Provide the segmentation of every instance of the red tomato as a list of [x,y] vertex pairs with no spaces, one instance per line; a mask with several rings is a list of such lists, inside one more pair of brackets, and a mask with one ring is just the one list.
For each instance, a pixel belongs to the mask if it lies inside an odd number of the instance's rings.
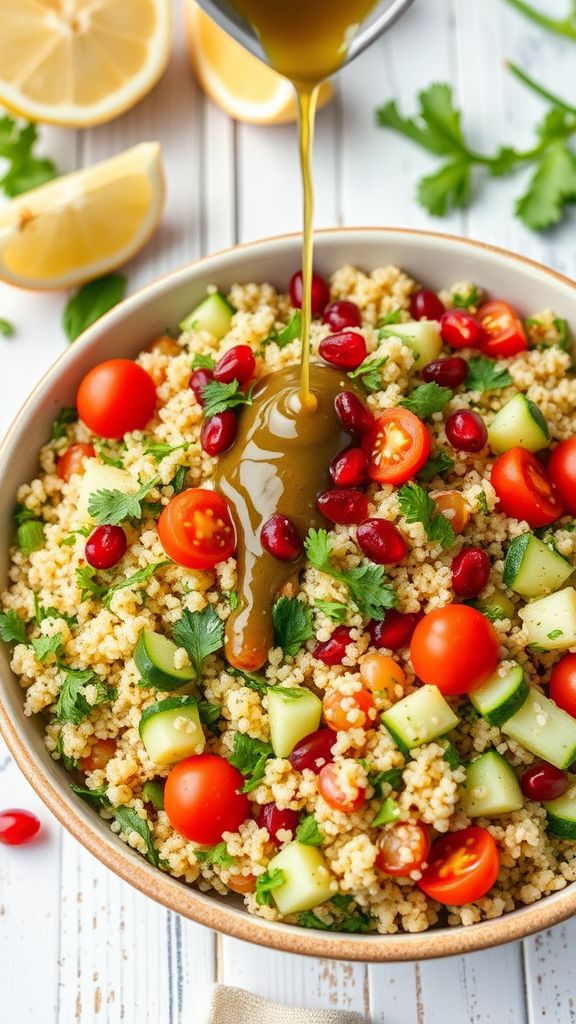
[[478,310],[477,317],[483,329],[484,337],[481,343],[481,350],[493,358],[503,358],[512,356],[526,350],[528,346],[526,334],[521,320],[516,310],[508,304],[502,301],[492,301],[484,304]]
[[368,461],[367,471],[370,479],[383,483],[402,484],[414,477],[428,459],[430,448],[430,435],[424,423],[410,411],[401,407],[397,407],[383,412],[363,437],[363,447],[367,455]]
[[339,782],[339,772],[336,764],[330,763],[322,768],[318,776],[318,791],[328,805],[334,809],[346,813],[350,813],[359,808],[364,803],[366,791],[364,787],[357,788],[355,796],[348,795],[343,790]]
[[97,365],[85,375],[80,385],[77,396],[77,405],[80,418],[94,433],[105,438],[118,439],[128,432],[144,428],[152,416],[156,405],[156,388],[150,375],[140,366],[128,359],[111,359]]
[[411,872],[420,868],[423,862],[427,860],[430,848],[430,843],[428,832],[423,825],[399,822],[383,831],[378,841],[379,850],[375,862],[376,866],[381,872],[397,877],[408,876]]
[[377,715],[375,702],[369,690],[364,687],[350,695],[346,695],[337,690],[328,693],[323,700],[323,714],[325,722],[333,731],[345,731],[355,728],[369,729],[374,726]]
[[67,482],[75,474],[80,474],[84,472],[84,459],[95,457],[96,453],[94,448],[91,444],[81,443],[75,443],[65,450],[58,460],[57,465],[57,473],[59,478]]
[[576,653],[570,653],[563,656],[552,670],[550,678],[549,696],[561,709],[576,718]]
[[498,877],[500,863],[498,851],[494,839],[489,831],[476,825],[450,833],[437,840],[432,846],[428,859],[428,864],[417,884],[429,897],[440,903],[459,906],[478,900],[488,892]]
[[244,783],[242,774],[222,757],[212,754],[205,753],[187,758],[172,768],[167,778],[164,793],[165,810],[173,828],[188,840],[204,845],[214,845],[221,841],[224,832],[235,832],[250,815],[250,804],[247,795],[239,792]]
[[452,604],[428,613],[417,625],[410,644],[410,655],[416,675],[426,683],[436,685],[441,692],[446,695],[467,693],[484,683],[496,670],[499,658],[499,641],[493,626],[478,610],[466,605]]
[[214,491],[201,488],[190,488],[176,495],[164,509],[158,522],[159,537],[166,554],[178,564],[187,568],[198,570],[210,569],[233,554],[236,545],[235,532],[226,501]]
[[533,528],[549,525],[558,519],[563,513],[563,505],[559,494],[539,460],[532,454],[520,447],[515,447],[500,455],[494,462],[491,473],[491,481],[499,500],[498,510],[513,518],[525,521]]
[[79,763],[79,767],[85,774],[97,770],[104,770],[109,762],[115,754],[117,745],[116,740],[110,738],[108,739],[96,739],[91,748],[90,754],[82,758]]
[[575,436],[558,444],[552,452],[548,464],[548,472],[562,499],[567,510],[572,516],[576,516],[576,436]]

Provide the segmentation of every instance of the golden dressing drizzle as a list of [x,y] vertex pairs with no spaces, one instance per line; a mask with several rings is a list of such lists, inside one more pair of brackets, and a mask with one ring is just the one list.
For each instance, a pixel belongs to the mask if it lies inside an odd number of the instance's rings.
[[314,197],[311,159],[313,142],[315,114],[319,86],[310,87],[304,84],[297,85],[299,128],[299,148],[303,189],[303,227],[302,278],[303,287],[301,311],[302,315],[301,330],[302,341],[301,364],[300,399],[303,410],[314,411],[316,407],[316,400],[310,389],[310,331],[312,316],[313,232]]

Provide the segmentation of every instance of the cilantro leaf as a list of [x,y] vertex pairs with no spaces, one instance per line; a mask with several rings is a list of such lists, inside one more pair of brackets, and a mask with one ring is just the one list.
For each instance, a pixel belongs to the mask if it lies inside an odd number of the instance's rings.
[[217,866],[227,868],[235,865],[236,861],[228,852],[226,843],[223,841],[210,848],[196,851],[195,855],[200,862],[210,866]]
[[281,597],[273,606],[274,641],[276,646],[281,647],[285,655],[292,656],[296,655],[306,641],[314,636],[311,609],[301,601],[295,598]]
[[163,560],[163,561],[151,564],[139,570],[133,574],[115,583],[109,587],[103,596],[103,602],[105,606],[109,608],[113,597],[118,591],[128,588],[140,588],[157,572],[161,569],[171,564],[170,560]]
[[0,613],[0,640],[6,643],[26,644],[27,640],[25,624],[14,609],[10,609],[5,613]]
[[371,563],[364,563],[354,568],[343,570],[338,569],[331,563],[331,547],[327,531],[323,529],[310,529],[305,542],[305,548],[308,559],[314,567],[347,586],[350,596],[362,614],[369,618],[382,619],[386,610],[397,606],[397,597],[393,588],[386,580],[385,570],[382,566]]
[[298,926],[309,928],[320,930],[327,931],[331,931],[333,926],[322,920],[312,911],[302,911],[298,917]]
[[384,354],[380,355],[372,355],[368,357],[354,370],[349,372],[348,375],[351,379],[359,379],[361,383],[368,392],[375,392],[381,390],[382,384],[381,369],[388,360],[388,355]]
[[15,332],[14,325],[10,321],[5,318],[0,318],[0,335],[7,337],[11,337]]
[[262,695],[265,695],[270,685],[264,677],[242,670],[231,667],[227,667],[228,674],[236,678],[242,679],[245,685],[249,688]]
[[67,426],[78,420],[78,413],[75,407],[62,407],[52,426],[51,439],[56,440],[62,438],[67,437]]
[[162,866],[158,852],[155,847],[153,841],[152,833],[147,821],[141,817],[135,808],[121,806],[115,808],[114,813],[115,820],[119,824],[121,832],[128,835],[132,832],[136,832],[145,842],[147,850],[146,857],[156,868]]
[[202,674],[203,663],[209,655],[221,649],[224,641],[224,624],[212,606],[209,605],[201,611],[192,612],[185,608],[181,619],[174,625],[173,634],[173,639],[176,644],[185,649],[196,672],[199,679]]
[[241,791],[247,793],[253,791],[261,782],[264,777],[266,761],[274,754],[271,745],[242,733],[236,732],[234,736],[234,744],[233,753],[229,756],[229,761],[247,779]]
[[428,483],[437,476],[441,476],[450,472],[454,466],[454,460],[444,451],[439,451],[436,456],[431,456],[419,472],[417,478]]
[[271,900],[271,892],[275,889],[283,885],[285,881],[285,875],[283,870],[278,868],[273,868],[266,871],[257,877],[256,882],[255,894],[256,904],[270,906]]
[[143,500],[159,482],[158,477],[154,477],[141,486],[134,494],[128,494],[116,489],[104,489],[94,492],[89,496],[88,511],[94,522],[101,525],[117,525],[128,519],[141,519],[143,514],[142,505]]
[[412,481],[400,487],[398,494],[401,512],[408,523],[420,522],[423,526],[428,540],[432,543],[440,543],[443,548],[450,548],[455,542],[455,536],[451,525],[447,518],[438,510],[433,500],[423,488]]
[[73,616],[67,614],[52,606],[46,607],[42,606],[36,593],[34,593],[34,620],[38,626],[44,620],[49,618],[62,619],[72,628],[77,625],[77,619]]
[[562,218],[565,206],[576,199],[576,156],[568,147],[564,141],[558,141],[547,149],[540,161],[526,191],[516,202],[516,213],[527,227],[540,230],[550,227],[558,223]]
[[76,585],[80,591],[81,595],[81,604],[92,597],[101,598],[106,594],[107,588],[99,584],[95,579],[96,574],[94,569],[87,565],[76,568]]
[[209,354],[195,353],[192,360],[191,366],[191,370],[194,371],[198,369],[207,369],[212,370],[216,365],[216,360]]
[[301,843],[305,845],[316,846],[321,846],[324,837],[313,814],[303,816],[296,829],[296,839]]
[[173,446],[166,443],[149,441],[144,448],[144,454],[150,454],[158,461],[175,452],[180,450],[187,451],[189,447],[189,443],[185,443]]
[[380,827],[395,821],[399,818],[400,812],[398,805],[394,799],[389,796],[383,802],[371,824],[372,827]]
[[399,405],[407,409],[422,419],[442,410],[447,403],[453,396],[453,392],[450,388],[439,386],[435,381],[418,385],[407,397],[400,401]]
[[179,494],[184,489],[186,482],[186,478],[189,467],[185,465],[179,465],[174,476],[169,484],[173,487],[175,494]]
[[222,712],[221,706],[217,704],[213,704],[206,700],[200,700],[198,703],[198,710],[201,723],[211,731],[213,731],[215,727],[220,720]]
[[431,214],[437,216],[445,216],[452,208],[466,208],[470,205],[472,184],[470,160],[459,158],[444,165],[436,172],[421,179],[418,186],[417,194],[420,204]]
[[71,790],[93,806],[98,810],[110,806],[110,802],[106,794],[107,787],[103,786],[92,789],[78,785],[73,782],[70,785]]
[[9,115],[4,115],[0,120],[0,156],[8,162],[7,170],[0,179],[0,187],[8,197],[14,197],[40,185],[56,177],[58,173],[55,165],[52,160],[35,156],[33,152],[37,139],[37,127],[30,123],[21,125]]
[[507,369],[498,364],[495,360],[482,356],[472,356],[468,362],[468,370],[465,384],[466,390],[482,392],[509,387],[512,383],[512,379]]
[[17,542],[19,547],[23,554],[28,555],[40,549],[44,546],[45,538],[43,523],[37,519],[28,519],[17,528]]
[[287,325],[279,331],[272,331],[266,339],[262,343],[263,346],[273,342],[277,345],[279,349],[282,349],[301,335],[301,314],[300,310],[295,310],[292,315]]
[[331,601],[326,601],[317,599],[313,605],[326,615],[330,619],[338,624],[343,623],[346,618],[348,610],[347,605],[339,602]]
[[[64,676],[55,710],[55,716],[62,724],[71,723],[77,725],[84,721],[98,704],[115,699],[115,690],[103,682],[91,669],[81,670],[62,666]],[[84,690],[87,685],[93,685],[96,689],[96,699],[92,704],[87,701]]]
[[242,391],[237,380],[233,380],[229,383],[224,383],[217,381],[211,381],[202,389],[202,397],[204,405],[203,412],[206,419],[230,409],[245,405],[252,405],[252,387],[247,391]]
[[73,341],[101,316],[121,301],[125,296],[127,281],[125,276],[118,274],[108,274],[85,284],[72,296],[66,305],[63,317],[63,327],[69,342]]
[[39,662],[43,663],[50,654],[58,655],[62,647],[62,636],[59,632],[51,636],[43,636],[32,640],[32,646],[36,657]]

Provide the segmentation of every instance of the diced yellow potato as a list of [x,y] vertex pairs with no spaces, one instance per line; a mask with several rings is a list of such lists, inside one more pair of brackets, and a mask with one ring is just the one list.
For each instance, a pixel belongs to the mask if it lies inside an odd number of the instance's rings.
[[331,898],[333,894],[331,884],[333,877],[330,872],[325,858],[318,848],[302,844],[294,841],[281,850],[269,863],[269,870],[280,869],[284,872],[284,883],[272,891],[272,896],[280,912],[284,915],[303,912],[312,909]]

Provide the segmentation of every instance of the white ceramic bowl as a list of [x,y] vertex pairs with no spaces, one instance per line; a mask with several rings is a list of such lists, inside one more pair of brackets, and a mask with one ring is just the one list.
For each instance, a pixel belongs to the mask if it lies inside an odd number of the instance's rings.
[[[567,918],[576,911],[576,883],[536,903],[500,918],[465,928],[432,930],[423,934],[379,936],[333,934],[266,922],[247,914],[239,898],[204,894],[157,870],[119,840],[82,800],[71,793],[67,774],[49,756],[43,744],[41,719],[24,717],[21,690],[9,666],[8,651],[0,651],[0,726],[16,761],[45,803],[80,842],[116,873],[159,902],[189,918],[242,939],[293,952],[362,961],[408,960],[460,953],[516,939]],[[284,236],[241,246],[196,262],[149,285],[104,316],[53,365],[23,407],[0,447],[0,590],[6,583],[14,501],[18,485],[34,477],[39,449],[49,435],[53,420],[63,405],[74,405],[77,385],[86,371],[101,360],[115,356],[134,356],[155,336],[178,323],[213,283],[225,292],[234,282],[269,281],[284,289],[294,269],[300,265],[300,236]],[[467,279],[516,305],[524,313],[548,307],[571,322],[576,322],[576,287],[571,281],[537,264],[498,249],[445,235],[374,228],[318,232],[314,266],[326,277],[346,262],[368,270],[396,263],[425,285],[436,289]]]

